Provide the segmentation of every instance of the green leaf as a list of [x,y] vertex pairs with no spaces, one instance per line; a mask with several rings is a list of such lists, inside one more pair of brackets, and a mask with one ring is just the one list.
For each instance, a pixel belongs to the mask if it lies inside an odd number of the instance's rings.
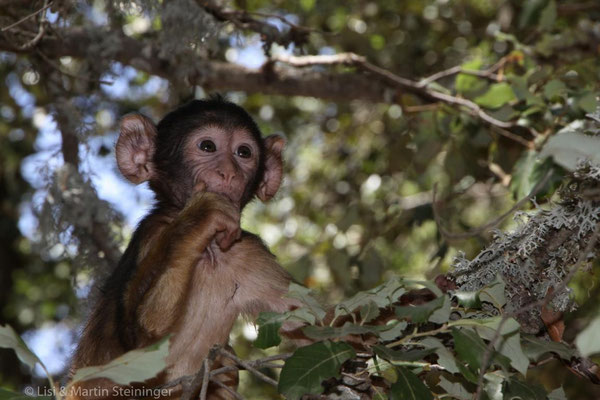
[[167,357],[169,348],[169,338],[167,337],[150,346],[140,349],[132,350],[113,360],[107,364],[99,366],[85,367],[77,370],[70,384],[72,384],[78,381],[83,381],[95,378],[106,378],[111,380],[117,384],[126,385],[132,382],[142,382],[157,375],[160,372],[164,370],[166,366],[165,359]]
[[314,7],[315,3],[315,0],[300,0],[300,4],[303,10],[307,12],[311,11]]
[[538,41],[534,44],[535,51],[544,57],[549,57],[553,55],[555,46],[555,37],[549,33],[544,33]]
[[477,309],[481,308],[481,302],[483,301],[493,304],[496,308],[500,308],[506,304],[505,293],[504,295],[505,284],[501,277],[498,275],[495,280],[479,290],[472,292],[455,292],[454,295],[457,299],[459,304],[464,307]]
[[468,400],[472,399],[473,395],[459,382],[452,382],[447,379],[444,375],[440,375],[439,386],[445,390],[447,394],[449,394],[454,398],[462,400]]
[[557,9],[555,0],[550,0],[547,6],[543,10],[540,15],[540,19],[538,25],[540,29],[546,31],[550,31],[554,29],[557,16]]
[[438,364],[445,368],[448,372],[453,373],[458,373],[459,371],[455,358],[452,352],[449,351],[439,339],[432,337],[426,337],[419,343],[428,348],[435,349],[435,353],[437,354],[438,358]]
[[568,400],[565,393],[563,388],[561,387],[559,387],[548,394],[548,400]]
[[385,39],[382,35],[376,34],[369,36],[369,40],[372,48],[376,50],[382,50],[385,46]]
[[600,341],[598,337],[598,332],[600,332],[600,317],[596,317],[583,331],[578,334],[575,340],[575,345],[579,350],[582,356],[587,357],[591,355],[600,353]]
[[574,122],[569,126],[549,139],[539,155],[543,157],[552,156],[555,162],[559,165],[570,171],[574,171],[579,160],[588,160],[594,163],[600,163],[600,138],[589,136],[584,134],[566,130],[567,129],[576,129],[580,125]]
[[393,278],[381,285],[369,290],[358,293],[351,298],[336,305],[334,312],[334,317],[341,315],[349,314],[362,307],[375,303],[378,308],[388,307],[400,298],[405,293],[405,289],[402,287],[402,283],[398,278]]
[[528,150],[522,154],[520,158],[515,165],[510,185],[511,192],[515,198],[520,199],[529,195],[536,184],[540,181],[551,166],[551,164],[545,163],[542,155],[533,150]]
[[477,104],[483,107],[495,109],[501,107],[506,104],[512,101],[516,100],[516,96],[512,88],[508,83],[502,82],[503,83],[492,84],[486,93],[474,99]]
[[505,291],[505,283],[500,275],[497,275],[495,279],[484,287],[479,291],[480,293],[479,297],[481,301],[487,302],[492,304],[496,307],[502,307],[506,304]]
[[380,310],[378,306],[374,301],[370,300],[369,303],[364,305],[360,307],[360,316],[363,323],[369,322],[370,321],[378,317],[380,313]]
[[422,360],[427,356],[435,352],[435,348],[422,349],[400,350],[394,350],[382,345],[375,345],[372,347],[375,354],[383,359],[392,363],[395,362],[412,362]]
[[555,98],[563,95],[567,93],[567,89],[565,84],[559,80],[553,79],[548,82],[544,87],[544,95],[549,101]]
[[535,337],[530,335],[522,335],[521,341],[524,352],[532,362],[536,362],[540,361],[543,355],[550,353],[554,353],[565,360],[569,360],[576,355],[575,350],[570,348],[565,344],[541,339]]
[[[475,92],[483,89],[486,85],[485,80],[475,76],[461,73],[456,76],[455,83],[455,88],[458,93]],[[462,68],[465,70],[479,70],[482,65],[482,60],[478,58],[462,64]]]
[[406,368],[402,367],[396,367],[398,375],[398,380],[391,386],[389,396],[390,400],[433,400],[433,396],[429,388],[414,374]]
[[0,326],[0,348],[9,348],[14,350],[19,360],[25,364],[31,369],[35,368],[36,363],[42,364],[40,360],[27,346],[21,338],[9,324],[5,326]]
[[313,339],[319,340],[339,338],[351,335],[357,335],[370,333],[374,333],[382,327],[378,326],[358,325],[347,322],[342,327],[320,326],[316,326],[312,325],[304,327],[302,330],[305,335]]
[[392,320],[382,327],[382,329],[377,333],[380,338],[384,341],[390,341],[395,339],[401,336],[408,325],[406,321]]
[[321,320],[325,317],[326,313],[324,309],[319,303],[312,295],[312,291],[305,287],[292,282],[290,283],[287,295],[288,297],[295,298],[299,300],[304,304],[304,308],[306,308],[316,319]]
[[460,362],[457,365],[460,375],[462,376],[468,381],[472,383],[477,383],[478,381],[478,374],[476,374],[466,365]]
[[[480,336],[485,339],[490,340],[494,337],[502,319],[499,315],[495,317],[475,319],[465,319],[459,320],[452,322],[456,325],[465,326],[475,328]],[[502,326],[501,333],[503,335],[508,335],[519,331],[520,326],[516,320],[510,317]]]
[[427,322],[432,313],[436,310],[442,307],[445,303],[445,299],[446,295],[435,299],[427,303],[420,305],[400,306],[395,308],[396,315],[401,318],[406,318],[415,323],[420,323]]
[[539,385],[528,382],[523,382],[511,377],[508,382],[505,392],[504,398],[507,399],[535,400],[546,400],[546,393],[544,389]]
[[270,347],[279,345],[281,342],[281,338],[279,335],[279,330],[285,317],[280,314],[271,312],[261,312],[256,322],[259,327],[257,339],[253,342],[253,346],[261,349],[265,349]]
[[522,9],[519,16],[519,20],[518,24],[519,28],[523,28],[528,25],[534,22],[537,18],[538,14],[543,8],[546,3],[546,0],[526,0],[523,5]]
[[529,94],[530,94],[528,86],[527,79],[525,76],[512,75],[508,77],[508,78],[517,99],[520,101],[526,100]]
[[585,94],[578,98],[577,103],[578,107],[587,113],[591,113],[595,112],[598,107],[597,93],[589,92]]
[[460,329],[453,329],[452,333],[454,340],[454,344],[455,350],[460,359],[466,362],[470,369],[476,373],[478,373],[481,366],[481,359],[487,348],[487,347],[483,340],[472,331]]
[[[468,329],[453,329],[452,333],[454,340],[455,351],[460,359],[466,362],[471,370],[475,373],[479,373],[481,366],[481,361],[488,347],[486,343],[475,332]],[[493,350],[492,360],[492,364],[500,365],[503,369],[508,370],[510,366],[510,359],[509,359]]]
[[319,394],[323,392],[322,382],[332,377],[339,377],[341,365],[347,360],[355,356],[355,353],[351,346],[343,342],[334,343],[334,342],[325,341],[316,343],[308,346],[299,348],[295,352],[286,362],[282,369],[278,386],[279,393],[283,394],[288,399],[299,399],[305,394]]
[[442,306],[437,309],[432,313],[428,319],[428,321],[433,323],[442,324],[448,322],[450,318],[451,310],[451,298],[447,295],[445,295],[439,298],[443,299]]
[[491,111],[487,113],[494,118],[506,122],[514,119],[519,116],[519,112],[509,105],[507,103],[501,107]]
[[500,353],[508,358],[512,367],[524,376],[526,375],[530,363],[529,359],[525,354],[521,346],[520,332],[515,332],[515,333],[504,336],[499,340],[496,343],[494,347]]
[[310,309],[305,307],[301,307],[291,311],[285,312],[282,316],[287,320],[302,322],[305,322],[309,324],[316,324],[316,317]]

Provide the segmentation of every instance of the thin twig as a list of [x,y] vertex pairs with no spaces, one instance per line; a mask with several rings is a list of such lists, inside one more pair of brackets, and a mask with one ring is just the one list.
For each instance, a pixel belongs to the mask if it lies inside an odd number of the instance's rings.
[[219,352],[222,355],[232,360],[254,375],[258,378],[267,383],[273,386],[277,387],[278,383],[273,379],[267,376],[261,372],[256,369],[248,363],[242,360],[235,355],[231,353],[226,350],[221,348]]
[[529,194],[521,199],[516,203],[507,211],[488,223],[468,231],[467,232],[455,233],[450,232],[442,225],[436,200],[437,190],[437,185],[434,185],[433,192],[433,208],[434,218],[441,234],[448,240],[457,240],[466,239],[480,234],[495,227],[500,223],[508,216],[528,202],[544,187],[551,177],[554,171],[549,170],[542,179],[534,187]]
[[46,14],[45,10],[48,8],[51,3],[47,0],[45,0],[43,9],[41,10],[41,14],[38,31],[37,35],[30,41],[21,46],[21,50],[25,50],[29,49],[33,47],[41,40],[44,35],[46,31]]
[[508,313],[507,313],[502,316],[494,335],[487,346],[482,359],[477,385],[477,389],[474,396],[474,400],[479,400],[482,393],[484,376],[493,355],[496,342],[498,341],[501,335],[500,333],[505,323],[509,318]]
[[0,30],[2,32],[4,32],[13,28],[27,20],[46,10],[47,9],[52,6],[53,2],[46,2],[46,4],[40,9],[26,16],[14,23],[8,26],[4,27]]
[[201,390],[200,395],[200,400],[206,400],[206,397],[208,388],[208,384],[210,379],[209,375],[210,371],[210,365],[211,363],[209,357],[206,357],[203,363],[204,371]]
[[[519,143],[529,149],[534,149],[535,145],[533,141],[529,141],[503,128],[492,125],[491,128],[493,131],[501,135]],[[536,136],[533,134],[532,132],[532,136]]]
[[[203,389],[206,391],[205,386],[208,385],[210,369],[210,366],[219,353],[221,349],[221,345],[216,345],[211,348],[200,369],[193,377],[188,385],[183,385],[183,391],[181,395],[181,400],[190,400],[194,399],[196,394]],[[205,400],[205,396],[202,400]],[[206,397],[206,392],[204,394]]]
[[426,104],[411,106],[405,106],[403,107],[403,111],[407,113],[419,113],[424,112],[435,111],[440,108],[441,103],[428,103],[430,104]]
[[97,79],[91,78],[84,76],[72,73],[68,71],[63,70],[59,65],[47,57],[44,53],[39,50],[37,50],[38,55],[47,63],[52,67],[62,74],[69,76],[76,79],[84,80],[90,82],[94,82],[105,85],[112,85],[113,83],[112,81],[108,81]]
[[244,400],[244,397],[220,381],[216,379],[211,379],[211,382],[224,389],[237,400]]
[[460,65],[448,69],[443,71],[438,72],[430,76],[419,81],[420,87],[425,87],[431,83],[438,80],[443,78],[461,73],[462,74],[470,75],[488,79],[494,81],[499,82],[504,80],[500,75],[493,73],[488,70],[476,70],[464,69]]
[[[497,119],[488,114],[477,104],[470,100],[433,90],[416,81],[401,77],[383,68],[377,66],[367,61],[365,57],[352,53],[340,53],[333,55],[289,56],[281,56],[275,57],[271,60],[277,62],[283,62],[296,67],[303,67],[317,65],[342,65],[353,66],[373,74],[388,84],[415,94],[423,98],[441,102],[466,109],[468,113],[494,127],[505,130],[513,128],[517,125],[513,122],[505,122]],[[532,144],[521,138],[511,133],[508,136],[506,131],[498,132],[504,135],[528,148],[532,148]],[[488,70],[489,71],[499,68],[507,61],[503,61],[498,63]],[[486,72],[486,74],[491,74],[491,72]]]

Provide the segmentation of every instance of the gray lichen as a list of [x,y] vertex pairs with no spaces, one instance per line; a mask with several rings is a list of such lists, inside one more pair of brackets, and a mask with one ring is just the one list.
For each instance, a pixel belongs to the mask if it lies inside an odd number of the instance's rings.
[[[560,201],[554,203],[547,209],[536,208],[533,212],[519,212],[514,215],[518,225],[514,231],[506,233],[497,231],[491,244],[472,260],[468,260],[463,253],[454,259],[452,274],[461,290],[476,290],[493,281],[497,274],[501,275],[506,283],[507,312],[518,312],[523,307],[546,297],[550,288],[557,288],[581,256],[600,219],[600,197],[597,193],[600,189],[600,167],[589,164],[581,164],[573,174],[571,180],[559,190]],[[543,326],[538,309],[519,315],[523,330],[536,334]],[[558,311],[564,311],[573,307],[569,290],[556,294],[551,303],[552,307]],[[588,260],[594,256],[587,254],[584,259]],[[595,252],[600,247],[595,245]]]
[[118,229],[109,229],[120,220],[108,203],[99,199],[90,181],[83,178],[75,168],[68,163],[56,170],[39,215],[40,230],[42,236],[40,244],[47,252],[56,253],[57,248],[62,249],[66,254],[50,254],[55,257],[60,257],[64,255],[74,257],[75,265],[79,268],[93,268],[100,275],[107,273],[115,267],[114,259],[120,257],[120,252],[116,245],[120,240],[118,236]]

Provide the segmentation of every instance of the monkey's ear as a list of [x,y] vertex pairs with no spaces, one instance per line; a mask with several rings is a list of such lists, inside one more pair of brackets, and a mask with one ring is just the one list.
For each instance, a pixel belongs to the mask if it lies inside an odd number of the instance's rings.
[[278,190],[282,180],[283,170],[282,151],[285,144],[285,140],[282,136],[276,135],[270,135],[264,139],[265,149],[265,169],[263,179],[259,185],[257,192],[257,196],[264,202],[268,201],[275,195]]
[[118,167],[122,174],[130,181],[135,184],[141,183],[150,179],[154,176],[155,170],[152,160],[155,149],[155,142],[157,134],[156,126],[150,119],[140,114],[130,114],[122,118],[120,124],[120,134],[116,146],[116,155]]

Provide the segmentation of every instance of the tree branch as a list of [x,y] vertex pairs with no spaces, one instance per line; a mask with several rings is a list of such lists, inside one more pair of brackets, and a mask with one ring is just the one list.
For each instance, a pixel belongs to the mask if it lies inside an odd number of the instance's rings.
[[[482,110],[480,106],[470,100],[440,92],[431,89],[427,87],[427,83],[418,82],[398,76],[389,71],[368,62],[364,57],[351,53],[342,53],[335,55],[326,55],[295,57],[296,56],[285,56],[277,58],[276,61],[286,62],[291,65],[302,67],[313,65],[337,65],[335,64],[354,66],[362,70],[373,74],[381,80],[391,86],[411,93],[423,99],[428,100],[439,101],[447,104],[465,109],[468,113],[489,125],[500,130],[503,135],[517,141],[529,148],[534,145],[506,130],[516,126],[514,122],[507,122],[501,121],[493,117]],[[483,71],[483,74],[488,76],[492,73]]]
[[[285,18],[280,16],[261,13],[249,13],[243,10],[227,9],[221,7],[210,0],[196,0],[199,6],[203,8],[217,20],[224,22],[231,22],[239,29],[246,30],[250,30],[258,33],[267,44],[276,43],[286,47],[292,43],[299,47],[303,46],[308,41],[308,36],[313,29],[308,28],[294,24]],[[255,16],[266,18],[277,18],[289,27],[288,32],[280,32],[278,28],[273,25],[255,18]]]
[[2,28],[0,31],[3,32],[7,31],[13,28],[27,20],[31,18],[51,7],[53,3],[51,2],[46,2],[46,4],[40,9],[22,18],[14,23]]
[[[500,121],[488,114],[478,105],[470,100],[433,90],[415,81],[401,77],[387,70],[370,63],[365,58],[352,53],[342,53],[330,56],[324,55],[297,57],[279,57],[267,63],[260,69],[249,69],[235,64],[216,61],[198,60],[196,64],[187,66],[190,71],[187,76],[188,84],[203,86],[206,90],[239,90],[269,94],[308,96],[326,99],[349,101],[355,99],[377,102],[389,102],[392,94],[398,90],[408,92],[424,100],[444,103],[463,110],[510,138],[528,147],[533,146],[528,141],[506,130],[516,127],[516,123]],[[113,60],[167,79],[173,76],[173,72],[179,68],[175,60],[160,58],[158,49],[147,43],[122,35],[116,36],[112,35],[111,40]],[[93,45],[97,47],[97,38],[107,34],[104,30],[96,29],[69,28],[58,32],[62,38],[45,36],[37,47],[49,58],[68,56],[83,58],[89,56],[89,48]],[[323,65],[343,65],[355,67],[357,72],[322,71],[308,70],[278,66],[275,60],[296,67]],[[0,37],[0,50],[25,52],[14,48],[6,37]]]

